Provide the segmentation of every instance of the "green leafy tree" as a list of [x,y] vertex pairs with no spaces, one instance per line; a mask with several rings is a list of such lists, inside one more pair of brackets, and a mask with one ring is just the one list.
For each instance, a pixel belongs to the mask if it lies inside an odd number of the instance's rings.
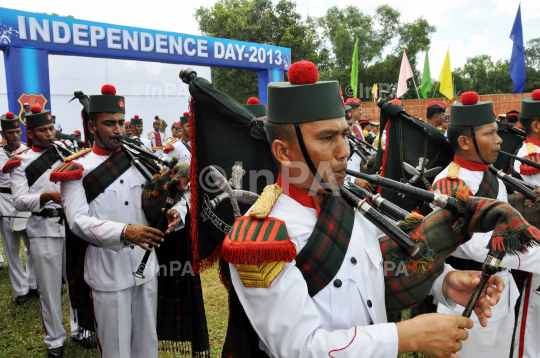
[[[209,8],[201,7],[196,10],[195,17],[199,23],[199,28],[204,35],[208,36],[246,41],[291,48],[292,62],[304,59],[313,62],[322,69],[329,68],[329,50],[322,48],[322,42],[316,30],[316,20],[308,18],[305,22],[296,10],[296,4],[289,0],[280,0],[275,6],[271,0],[220,0]],[[245,103],[248,98],[258,94],[258,87],[257,72],[233,69],[212,68],[212,82],[218,88],[231,96],[241,103]]]
[[525,49],[525,54],[526,66],[532,68],[536,70],[540,70],[540,37],[531,40],[527,42],[527,46]]
[[[397,83],[403,50],[407,53],[411,66],[416,75],[417,54],[428,49],[431,43],[430,35],[437,29],[421,17],[411,22],[404,23],[400,22],[400,12],[387,5],[381,5],[376,10],[374,16],[364,14],[356,6],[349,6],[342,9],[334,7],[328,9],[326,15],[319,19],[319,23],[325,38],[328,38],[334,66],[320,75],[324,79],[334,79],[339,81],[345,97],[349,97],[346,88],[350,81],[351,56],[353,52],[356,36],[359,41],[358,59],[359,65],[359,97],[365,100],[371,98],[370,90],[374,83]],[[417,98],[411,79],[410,89],[404,98]],[[383,60],[382,55],[393,41],[397,39],[397,44]]]

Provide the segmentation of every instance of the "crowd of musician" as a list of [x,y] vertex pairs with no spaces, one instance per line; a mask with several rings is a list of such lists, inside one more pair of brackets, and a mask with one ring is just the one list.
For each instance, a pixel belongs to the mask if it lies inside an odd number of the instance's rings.
[[[426,122],[412,117],[399,99],[381,101],[381,124],[362,117],[362,101],[357,98],[341,99],[337,81],[322,82],[304,74],[317,70],[303,60],[289,68],[289,82],[268,85],[268,107],[252,97],[239,109],[231,105],[232,99],[214,96],[216,113],[240,113],[264,129],[279,176],[250,202],[233,183],[226,191],[235,212],[228,234],[217,245],[220,273],[228,288],[230,317],[222,357],[392,357],[413,351],[437,357],[482,357],[539,357],[540,348],[540,258],[537,204],[540,182],[540,90],[523,99],[522,107],[497,116],[491,102],[480,102],[476,93],[467,91],[449,107],[439,100],[426,106]],[[159,347],[198,357],[211,355],[198,268],[192,277],[163,277],[157,272],[165,260],[183,263],[199,259],[193,251],[193,215],[202,216],[193,199],[193,144],[202,147],[191,134],[195,127],[194,102],[171,126],[155,115],[151,131],[145,134],[143,117],[128,114],[129,105],[112,85],[104,85],[100,94],[88,96],[77,89],[75,96],[83,107],[83,132],[64,133],[49,109],[24,104],[20,117],[10,111],[1,116],[2,150],[0,154],[0,232],[15,304],[24,307],[30,299],[39,298],[47,357],[63,357],[68,337],[85,348],[98,350],[102,357],[157,357]],[[421,281],[376,276],[399,250],[406,258],[406,269]],[[411,209],[380,195],[384,188],[427,203]],[[70,333],[64,329],[61,300],[63,283],[70,301]],[[292,161],[304,162],[310,173],[301,183],[291,180],[298,176]],[[403,134],[408,130],[425,135],[425,143],[403,143]],[[189,71],[180,76],[187,83],[198,81],[201,88],[208,84]],[[237,201],[253,204],[249,212],[238,215]],[[419,148],[419,163],[407,163],[414,146]],[[441,168],[438,151],[454,154]],[[402,178],[393,178],[389,166],[401,167]],[[445,250],[433,243],[435,239],[452,241]],[[323,162],[330,164],[332,174],[317,172]],[[411,319],[402,321],[400,311],[406,307]],[[447,226],[449,230],[435,238],[431,234]],[[23,122],[28,144],[21,142]],[[514,137],[511,148],[502,133]],[[356,264],[372,272],[358,274]],[[503,154],[508,165],[496,167]],[[427,147],[428,143],[441,143],[442,148]],[[25,265],[19,251],[23,240]],[[172,241],[177,246],[158,249]],[[458,219],[449,221],[442,211]],[[346,200],[334,199],[337,192]]]

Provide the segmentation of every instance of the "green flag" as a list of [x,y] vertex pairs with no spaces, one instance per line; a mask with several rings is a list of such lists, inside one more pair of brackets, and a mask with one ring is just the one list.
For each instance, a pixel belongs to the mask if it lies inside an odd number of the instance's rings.
[[432,87],[431,80],[429,62],[428,53],[426,50],[425,62],[424,65],[424,69],[422,79],[421,91],[423,98],[428,98],[428,94],[429,90],[431,90]]
[[356,41],[353,53],[352,60],[352,64],[351,75],[350,84],[353,90],[353,94],[352,97],[357,97],[358,83],[358,40],[356,37]]

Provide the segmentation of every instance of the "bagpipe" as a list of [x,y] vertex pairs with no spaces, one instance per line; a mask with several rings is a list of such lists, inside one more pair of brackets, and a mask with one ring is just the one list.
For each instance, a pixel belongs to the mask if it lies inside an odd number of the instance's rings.
[[[498,218],[507,221],[509,226],[524,225],[517,232],[500,235],[497,231],[500,223],[492,227],[494,233],[488,246],[489,252],[483,265],[483,272],[481,281],[469,303],[465,309],[463,315],[469,317],[479,296],[491,275],[496,272],[501,261],[506,254],[514,255],[526,252],[527,248],[538,245],[539,223],[538,207],[537,203],[539,195],[531,186],[497,169],[492,164],[488,169],[492,173],[516,193],[509,196],[509,204],[495,201],[490,204],[508,208],[512,212],[506,219]],[[435,251],[437,257],[441,255],[448,256],[460,245],[468,241],[463,239],[463,232],[457,233],[474,220],[475,225],[484,224],[479,222],[478,218],[471,216],[472,210],[471,204],[476,202],[477,209],[483,210],[483,206],[492,199],[469,197],[465,188],[458,189],[454,196],[448,196],[416,187],[406,182],[404,183],[380,176],[357,173],[347,170],[347,174],[363,179],[380,188],[385,189],[417,201],[435,205],[447,210],[435,211],[427,216],[425,220],[432,216],[441,215],[441,212],[450,211],[456,220],[449,231],[452,235],[445,234],[441,232],[436,235],[424,235],[426,244]],[[411,126],[412,132],[428,134],[430,129],[423,125],[420,121],[409,115],[400,107],[391,104],[383,100],[379,102],[381,109],[381,118],[399,120],[398,128],[403,131],[404,122]],[[427,230],[425,234],[438,231],[435,227]],[[476,228],[477,232],[488,232],[492,230],[480,230]],[[444,253],[436,249],[442,245]],[[391,154],[378,152],[379,154],[388,156]],[[440,220],[439,225],[443,226],[444,219]],[[451,251],[446,251],[449,246],[453,247]],[[448,148],[449,143],[444,139]],[[419,266],[426,266],[426,262]],[[511,143],[514,147],[517,143]]]

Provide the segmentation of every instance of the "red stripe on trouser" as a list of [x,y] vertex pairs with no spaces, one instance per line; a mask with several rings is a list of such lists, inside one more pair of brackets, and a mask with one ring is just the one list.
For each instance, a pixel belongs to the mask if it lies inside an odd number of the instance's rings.
[[41,300],[41,297],[39,289],[39,287],[36,281],[36,287],[38,291],[38,296],[40,305],[41,319],[43,328],[45,332],[45,336],[49,335],[47,333],[47,331],[44,323],[43,316]]
[[531,287],[533,273],[529,273],[527,277],[527,282],[525,286],[525,297],[523,305],[523,309],[522,320],[520,330],[519,353],[519,358],[523,358],[524,350],[525,333],[529,302]]
[[96,332],[97,339],[98,343],[98,347],[100,352],[100,357],[102,358],[102,348],[100,344],[98,330],[97,318],[95,313],[93,297],[93,293],[92,289],[90,289],[90,293],[92,304],[93,313],[94,317],[94,321]]

